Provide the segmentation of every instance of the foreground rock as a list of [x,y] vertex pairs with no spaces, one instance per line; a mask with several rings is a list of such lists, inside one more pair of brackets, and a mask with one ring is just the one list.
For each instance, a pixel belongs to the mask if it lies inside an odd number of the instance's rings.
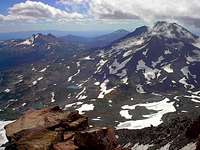
[[56,143],[63,140],[63,137],[61,133],[53,131],[50,131],[46,129],[38,128],[35,128],[31,129],[27,129],[19,132],[15,134],[12,138],[13,145],[12,143],[10,147],[7,147],[7,149],[12,149],[27,150],[25,149],[32,150],[41,149],[45,150],[50,149],[52,144]]
[[52,107],[40,110],[31,110],[26,113],[17,120],[10,124],[5,127],[7,136],[9,140],[9,145],[5,148],[8,150],[65,150],[77,150],[75,149],[83,150],[87,149],[88,150],[108,150],[121,149],[118,145],[116,137],[113,129],[104,127],[105,128],[88,128],[88,117],[78,114],[78,112],[70,112],[61,110],[59,107]]
[[112,129],[106,128],[94,128],[85,131],[77,132],[77,134],[75,134],[74,141],[76,145],[82,149],[88,149],[105,150],[110,150],[114,149],[117,145],[117,141],[115,137],[114,131]]
[[5,127],[6,131],[6,134],[8,138],[12,138],[12,137],[14,134],[26,129],[38,128],[38,127],[42,128],[51,129],[49,128],[63,127],[66,129],[75,128],[77,129],[82,126],[83,121],[84,123],[83,127],[84,126],[86,129],[87,125],[87,117],[79,115],[78,112],[72,112],[62,111],[59,107],[55,106],[57,107],[53,107],[40,110],[31,110],[27,112],[17,120],[14,122],[10,124]]

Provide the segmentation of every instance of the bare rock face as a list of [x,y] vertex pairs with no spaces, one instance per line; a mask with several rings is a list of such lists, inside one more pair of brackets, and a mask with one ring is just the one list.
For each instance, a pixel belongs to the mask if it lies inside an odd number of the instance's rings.
[[114,131],[113,129],[104,127],[105,128],[93,128],[89,129],[88,124],[88,117],[78,114],[78,112],[70,112],[61,110],[58,106],[52,107],[40,110],[33,110],[29,111],[19,118],[19,119],[5,127],[7,136],[9,140],[9,143],[5,150],[87,150],[111,150],[120,149],[120,147],[118,146]]
[[53,145],[53,149],[56,150],[78,150],[79,148],[80,147],[76,146],[72,140],[69,140],[69,141],[58,143]]
[[[40,110],[31,110],[25,113],[24,115],[14,122],[10,124],[5,127],[7,138],[12,137],[12,135],[16,133],[26,129],[38,128],[54,128],[57,126],[64,126],[64,128],[70,128],[70,126],[72,127],[74,126],[70,124],[77,121],[76,120],[81,118],[85,121],[83,126],[87,128],[87,124],[85,123],[87,119],[87,117],[82,116],[77,113],[79,112],[72,112],[62,111],[57,105],[56,107],[52,107]],[[77,124],[74,128],[81,126],[82,121],[81,123],[79,120]]]
[[193,121],[187,129],[186,132],[186,137],[191,138],[197,138],[199,136],[200,132],[200,116],[197,120]]
[[118,146],[116,138],[113,129],[104,127],[105,128],[93,128],[82,131],[77,132],[73,133],[69,132],[64,134],[64,142],[61,142],[53,145],[53,149],[56,150],[97,150],[120,150]]
[[75,135],[74,140],[75,144],[79,146],[81,149],[94,150],[92,149],[99,150],[109,150],[114,149],[117,145],[117,141],[115,137],[115,135],[113,129],[109,128],[93,128],[85,131],[77,132]]
[[[38,128],[34,128],[32,129],[27,129],[19,132],[15,134],[14,135],[12,139],[16,149],[23,150],[47,150],[51,148],[52,144],[57,143],[55,142],[62,141],[63,139],[63,137],[61,133],[53,131],[50,131],[46,129]],[[11,147],[10,149],[12,149]]]

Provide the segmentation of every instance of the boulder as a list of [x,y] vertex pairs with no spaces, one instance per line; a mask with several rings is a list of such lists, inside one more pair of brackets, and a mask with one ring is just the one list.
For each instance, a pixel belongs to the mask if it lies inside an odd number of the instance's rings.
[[191,138],[197,138],[200,133],[200,116],[198,119],[192,122],[189,126],[188,128],[187,126],[186,133],[185,132],[186,136],[186,137]]
[[[87,122],[86,124],[87,119],[88,118],[84,117],[81,122],[80,119],[81,118],[84,116],[79,115],[77,111],[75,112],[70,112],[61,110],[58,106],[54,106],[56,107],[52,107],[40,110],[33,110],[29,111],[22,116],[14,122],[10,124],[5,127],[6,131],[6,134],[8,138],[12,137],[12,135],[19,132],[23,130],[34,128],[43,128],[48,129],[48,128],[52,129],[57,127],[72,128],[80,127],[82,128],[87,127]],[[78,122],[75,121],[78,119]],[[83,126],[82,124],[83,122]]]
[[48,150],[52,148],[53,144],[58,142],[63,141],[63,136],[61,132],[51,131],[46,129],[40,128],[34,128],[32,129],[27,129],[19,132],[13,135],[12,141],[10,141],[14,144],[12,144],[6,148],[7,150],[9,149],[11,150],[13,146],[14,145],[17,150]]
[[79,149],[75,144],[74,146],[74,142],[72,140],[68,140],[70,141],[58,143],[53,145],[53,150],[78,150]]
[[76,132],[76,134],[74,136],[74,141],[75,145],[77,145],[80,149],[95,150],[112,150],[117,147],[117,140],[115,136],[114,130],[110,128],[102,127],[104,128],[92,128],[84,131]]
[[69,124],[69,129],[72,130],[76,130],[74,131],[80,130],[84,130],[87,126],[88,128],[88,118],[87,117],[83,117],[78,119],[77,120],[70,123]]
[[65,132],[64,135],[64,141],[65,141],[69,140],[73,138],[75,134],[74,132]]
[[5,127],[7,136],[10,142],[6,146],[6,150],[122,150],[122,148],[118,146],[116,137],[113,129],[104,127],[100,128],[92,128],[88,129],[88,118],[79,114],[78,115],[78,111],[72,112],[64,111],[57,107],[51,107],[46,109],[38,110],[33,110],[29,111],[22,116],[14,122],[10,124]]

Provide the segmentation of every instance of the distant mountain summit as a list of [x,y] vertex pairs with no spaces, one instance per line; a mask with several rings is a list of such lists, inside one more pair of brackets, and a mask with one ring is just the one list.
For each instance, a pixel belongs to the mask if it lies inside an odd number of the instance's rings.
[[124,29],[120,29],[118,30],[117,30],[111,33],[112,34],[113,33],[114,34],[119,33],[126,34],[130,33],[130,32]]
[[170,23],[162,21],[163,22],[157,22],[152,29],[151,34],[159,36],[164,36],[169,38],[173,38],[186,41],[186,42],[190,41],[192,42],[193,40],[193,43],[195,39],[199,37],[193,34],[189,31],[183,27],[175,23]]
[[123,29],[121,29],[116,31],[115,31],[111,33],[103,35],[96,37],[91,38],[85,37],[76,36],[72,35],[68,35],[63,37],[61,37],[61,41],[62,40],[66,43],[70,43],[79,44],[86,47],[86,48],[90,49],[101,48],[105,47],[109,45],[113,42],[119,39],[120,39],[130,33],[130,32]]
[[[44,59],[48,59],[49,58],[54,54],[55,57],[59,57],[59,55],[65,55],[71,51],[66,51],[67,45],[61,41],[56,37],[50,34],[45,35],[43,34],[37,33],[39,34],[34,34],[29,38],[21,40],[22,39],[16,40],[12,40],[2,41],[0,44],[0,70],[3,69],[9,68],[16,65],[33,63],[34,62]],[[56,54],[53,52],[57,51],[57,53]]]
[[150,28],[146,26],[142,26],[137,28],[134,30],[135,31],[129,33],[125,36],[115,41],[115,43],[117,43],[128,38],[140,36],[143,34],[147,33],[149,29]]
[[135,31],[134,31],[127,35],[127,37],[132,37],[130,36],[134,37],[139,36],[147,32],[148,32],[149,28],[150,27],[145,26],[141,26],[141,27],[136,28]]
[[34,34],[30,37],[25,39],[1,41],[0,44],[0,54],[1,54],[0,58],[3,57],[0,61],[0,70],[3,69],[9,68],[16,65],[17,64],[25,64],[35,62],[43,59],[46,60],[50,60],[60,58],[70,57],[77,53],[84,51],[88,51],[90,49],[102,48],[106,46],[111,44],[112,42],[121,38],[128,34],[129,32],[125,30],[119,30],[112,33],[105,35],[93,38],[80,37],[78,36],[70,35],[63,37],[57,37],[51,34],[46,34],[37,33],[39,34]]
[[31,37],[20,42],[15,45],[16,46],[21,46],[19,45],[26,46],[33,46],[31,47],[39,46],[54,45],[58,44],[59,41],[54,35],[50,34],[45,35],[40,33],[36,34],[33,34],[32,37]]
[[[107,58],[105,63],[100,70],[98,74],[102,74],[101,80],[105,80],[105,76],[110,80],[115,77],[116,78],[127,84],[133,83],[131,85],[136,87],[137,92],[139,88],[142,91],[151,92],[156,90],[163,91],[172,89],[177,88],[183,87],[187,89],[191,89],[195,87],[199,88],[199,84],[195,84],[200,82],[198,75],[193,69],[199,65],[199,57],[200,51],[198,44],[198,37],[187,30],[183,27],[175,23],[157,22],[152,28],[144,27],[138,28],[133,32],[124,37],[114,44],[109,48],[105,50],[104,55],[102,55],[103,58]],[[153,90],[151,89],[156,88]]]

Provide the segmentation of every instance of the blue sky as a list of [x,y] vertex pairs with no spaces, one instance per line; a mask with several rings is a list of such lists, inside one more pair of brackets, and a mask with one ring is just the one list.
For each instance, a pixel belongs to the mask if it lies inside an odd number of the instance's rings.
[[3,14],[7,14],[7,9],[12,6],[12,5],[16,3],[21,2],[21,0],[8,0],[10,1],[3,0],[0,5],[0,12]]
[[177,2],[177,0],[109,0],[1,0],[0,7],[0,32],[11,32],[41,30],[52,30],[75,31],[113,31],[118,29],[122,29],[132,30],[139,26],[144,25],[151,25],[157,21],[162,20],[166,20],[172,22],[176,22],[187,27],[195,32],[199,30],[200,24],[200,5],[198,0],[182,0]]

